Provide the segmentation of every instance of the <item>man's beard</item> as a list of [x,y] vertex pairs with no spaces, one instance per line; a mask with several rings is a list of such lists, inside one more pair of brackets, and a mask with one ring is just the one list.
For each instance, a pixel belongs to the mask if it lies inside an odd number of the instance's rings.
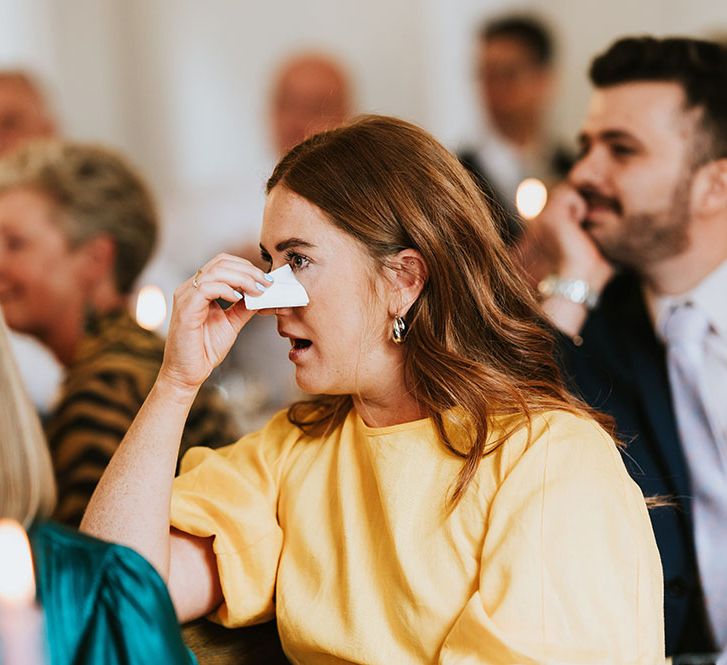
[[[609,236],[596,238],[591,236],[605,258],[615,265],[631,268],[638,271],[644,266],[676,256],[685,250],[689,245],[690,193],[693,175],[691,171],[684,174],[674,189],[670,204],[657,211],[644,212],[630,215],[623,215],[623,208],[618,200],[604,197],[592,190],[585,188],[579,192],[588,203],[594,202],[610,207],[614,213],[622,215],[615,233]],[[583,227],[588,230],[587,220]]]

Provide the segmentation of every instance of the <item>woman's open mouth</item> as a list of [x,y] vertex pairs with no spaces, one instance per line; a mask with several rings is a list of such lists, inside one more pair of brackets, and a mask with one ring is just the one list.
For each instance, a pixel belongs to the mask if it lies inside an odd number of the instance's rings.
[[289,359],[294,362],[301,359],[301,358],[312,345],[311,340],[300,338],[290,338],[292,348],[289,354]]

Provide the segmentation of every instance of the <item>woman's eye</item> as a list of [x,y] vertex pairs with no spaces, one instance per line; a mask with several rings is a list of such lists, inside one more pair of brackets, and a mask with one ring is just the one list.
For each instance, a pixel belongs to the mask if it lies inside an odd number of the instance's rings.
[[309,259],[303,255],[297,254],[291,254],[288,258],[289,261],[293,270],[298,270],[306,267],[309,263]]

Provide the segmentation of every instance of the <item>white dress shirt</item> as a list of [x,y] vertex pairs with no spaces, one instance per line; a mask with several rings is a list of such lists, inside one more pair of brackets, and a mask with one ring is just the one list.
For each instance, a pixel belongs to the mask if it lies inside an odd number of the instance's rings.
[[645,293],[647,304],[657,333],[668,345],[670,381],[678,381],[671,388],[683,448],[692,481],[692,506],[695,543],[708,611],[718,646],[727,656],[727,607],[724,596],[727,589],[727,570],[724,563],[727,503],[727,260],[689,292],[675,296],[658,296],[647,289]]
[[663,328],[662,322],[672,308],[680,303],[691,302],[705,313],[710,321],[710,329],[705,342],[705,376],[706,398],[708,402],[705,406],[710,416],[723,447],[723,453],[727,456],[727,260],[689,292],[675,296],[658,296],[648,289],[644,289],[648,308],[655,330],[659,331]]

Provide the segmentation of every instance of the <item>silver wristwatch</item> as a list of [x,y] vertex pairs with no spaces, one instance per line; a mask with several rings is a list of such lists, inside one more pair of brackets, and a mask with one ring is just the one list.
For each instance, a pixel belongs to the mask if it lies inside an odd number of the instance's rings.
[[562,278],[554,274],[552,274],[543,279],[537,286],[538,291],[543,297],[560,296],[576,304],[580,304],[585,305],[587,309],[592,310],[597,306],[599,299],[599,294],[594,290],[590,286],[586,280]]

